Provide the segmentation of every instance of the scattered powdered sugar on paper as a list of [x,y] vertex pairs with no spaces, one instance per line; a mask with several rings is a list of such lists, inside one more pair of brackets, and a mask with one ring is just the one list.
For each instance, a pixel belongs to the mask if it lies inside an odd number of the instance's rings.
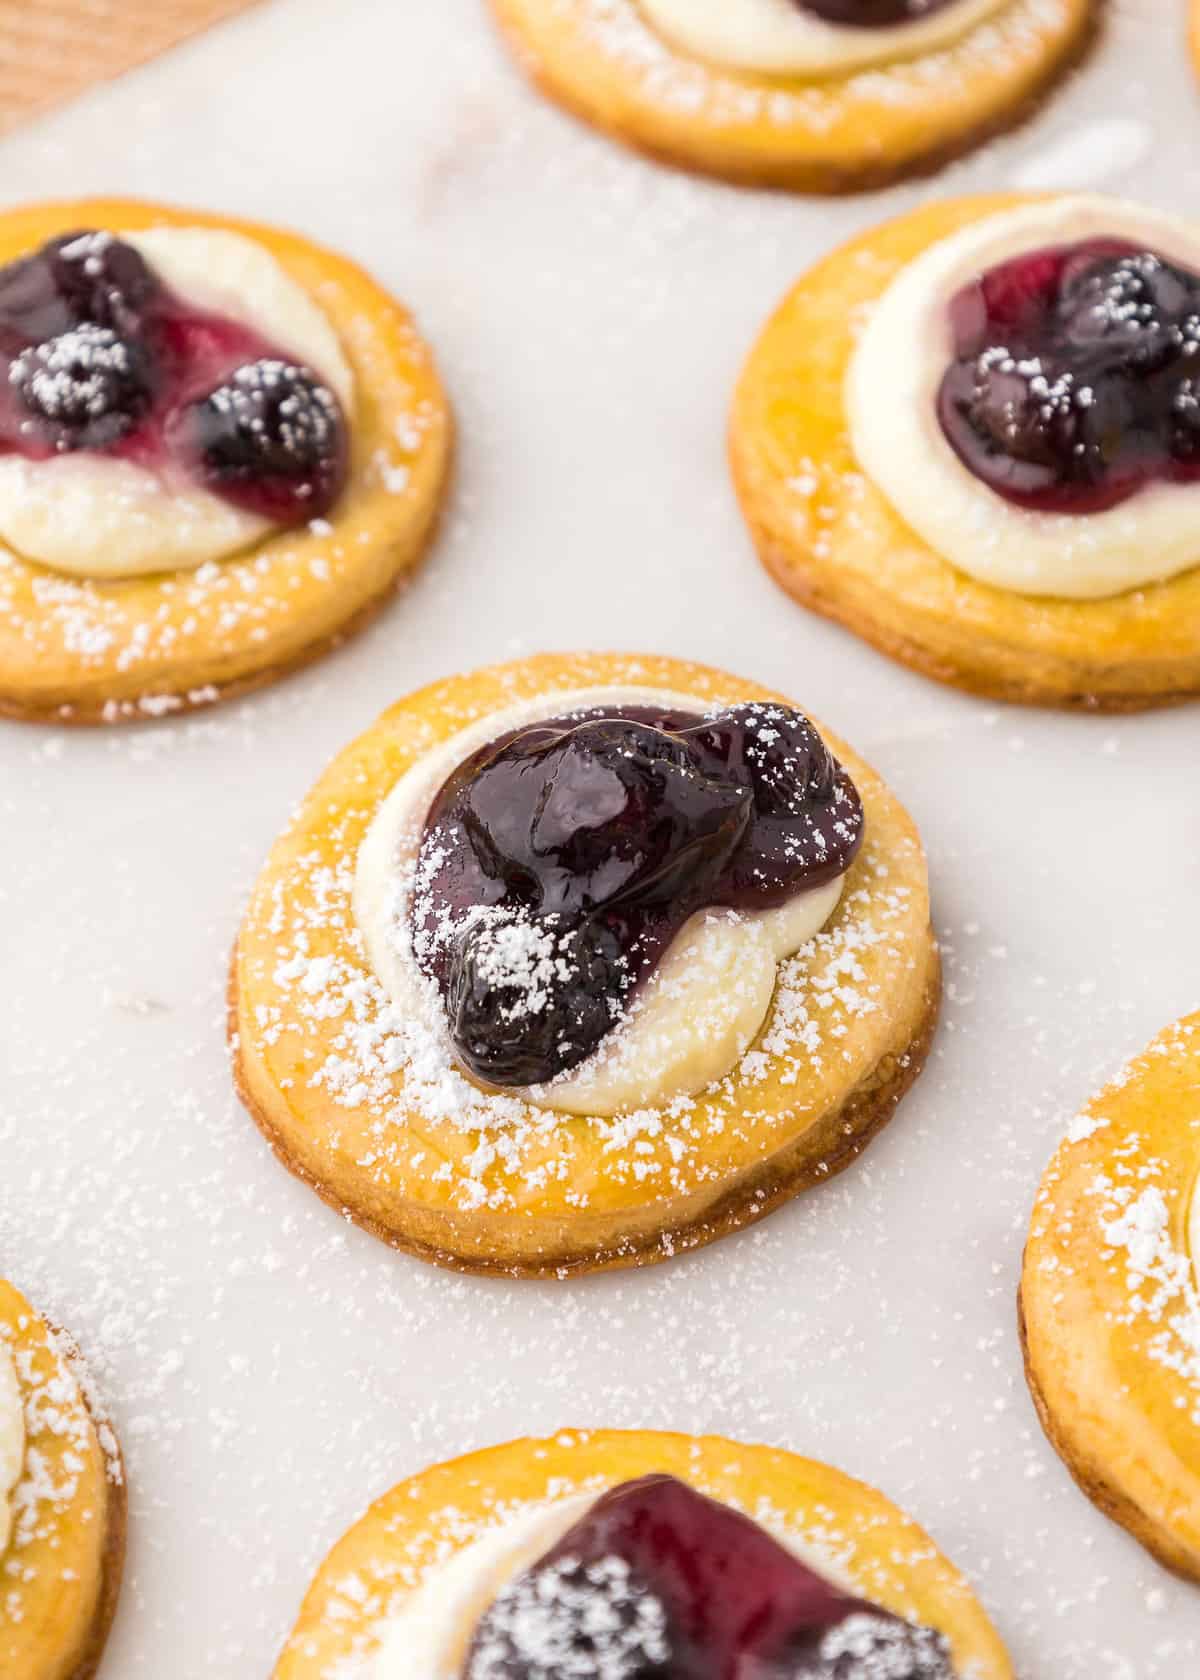
[[[284,1175],[231,1095],[222,1042],[227,944],[279,818],[280,778],[259,792],[263,759],[294,747],[338,701],[336,678],[318,679],[177,724],[99,738],[15,733],[21,778],[0,789],[0,814],[32,820],[19,894],[54,894],[57,941],[15,947],[41,953],[0,1022],[6,1089],[0,1108],[0,1232],[18,1283],[57,1321],[72,1325],[111,1400],[127,1463],[136,1555],[119,1632],[119,1665],[150,1674],[163,1642],[161,1619],[141,1606],[178,1604],[212,1587],[215,1607],[180,1674],[268,1673],[315,1568],[372,1497],[444,1457],[581,1418],[615,1426],[711,1431],[786,1445],[864,1475],[929,1524],[986,1598],[1029,1605],[1004,1631],[1025,1649],[1064,1651],[1063,1680],[1094,1680],[1098,1640],[1084,1610],[1109,1577],[1099,1558],[1081,1572],[1088,1593],[1038,1591],[1061,1543],[1062,1486],[1023,1396],[1012,1323],[1013,1271],[1057,1106],[1095,1080],[1094,1041],[1065,1031],[1079,971],[1029,994],[1028,970],[999,942],[1014,932],[987,899],[939,929],[949,985],[943,1031],[926,1076],[890,1131],[849,1174],[740,1236],[652,1271],[520,1287],[463,1279],[385,1250]],[[184,894],[171,868],[160,879],[139,848],[120,849],[103,816],[88,840],[105,848],[105,893],[77,883],[69,865],[79,836],[55,816],[93,759],[99,772],[153,788],[156,847],[175,860],[217,787],[241,787],[238,823],[205,826]],[[377,1621],[453,1536],[474,1537],[479,1523],[447,1509],[428,1551],[393,1559],[389,1585],[366,1571],[345,1572],[343,1606]],[[1031,1119],[989,1025],[1010,1007],[1029,1022],[1026,1054],[1046,1109]],[[1165,1623],[1136,1680],[1175,1680],[1196,1642]],[[152,960],[136,932],[170,902],[170,961]],[[888,1426],[868,1432],[846,1395],[890,1393]],[[1137,1039],[1123,994],[1103,1017],[1113,1040]],[[807,1536],[834,1558],[846,1553],[832,1513]],[[1018,1476],[1031,1522],[1013,1531],[1007,1487]],[[1158,1576],[1147,1563],[1125,1585],[1136,1607]],[[913,1413],[890,1388],[902,1356]],[[797,975],[797,1031],[815,1007]],[[302,791],[306,758],[292,752],[291,793]],[[322,737],[332,751],[346,731],[335,718]],[[945,823],[930,833],[946,869]],[[19,889],[10,878],[0,900],[10,912]],[[129,997],[155,998],[156,1009],[127,1009]]]
[[[930,1526],[994,1614],[1023,1674],[1066,1680],[1178,1680],[1200,1665],[1198,1594],[1170,1579],[1075,1497],[1037,1428],[1020,1375],[1012,1300],[1033,1190],[1065,1117],[1118,1045],[1138,1046],[1189,992],[1163,954],[1177,941],[1180,906],[1163,887],[1113,904],[1111,958],[1072,949],[1050,907],[1094,889],[1086,859],[1066,873],[1047,828],[981,804],[1010,736],[1025,736],[1025,761],[1068,750],[1080,782],[1110,740],[1165,793],[1184,716],[1103,724],[1002,714],[906,678],[771,595],[749,588],[717,638],[656,603],[627,636],[669,625],[735,669],[789,676],[813,653],[826,707],[925,815],[950,990],[929,1069],[890,1130],[852,1172],[743,1235],[649,1272],[519,1288],[464,1280],[384,1251],[287,1178],[230,1097],[223,1053],[221,976],[243,898],[286,809],[317,761],[403,688],[509,649],[579,639],[566,605],[529,627],[529,538],[574,495],[587,478],[547,472],[547,447],[581,365],[562,353],[603,332],[588,394],[627,393],[645,344],[671,344],[668,322],[705,247],[717,251],[706,319],[733,322],[709,401],[694,404],[704,432],[764,311],[806,261],[881,209],[725,193],[578,137],[507,76],[487,31],[452,30],[470,8],[442,7],[445,53],[422,56],[416,82],[429,129],[388,158],[403,183],[477,83],[505,123],[456,188],[454,238],[521,204],[530,236],[503,281],[546,312],[532,394],[554,428],[518,430],[495,356],[509,346],[511,315],[476,311],[478,288],[396,198],[395,249],[409,236],[448,295],[428,302],[447,327],[468,447],[450,546],[422,588],[449,610],[400,621],[344,662],[220,711],[95,740],[72,733],[8,731],[0,799],[13,871],[0,883],[11,984],[1,1036],[0,1250],[29,1293],[76,1329],[113,1402],[130,1462],[136,1553],[110,1665],[119,1677],[267,1675],[319,1559],[375,1495],[444,1456],[573,1420],[722,1432],[791,1446],[867,1476]],[[1125,0],[1114,23],[1116,53],[1146,38],[1142,79],[1196,97],[1158,0]],[[677,564],[712,533],[669,507],[676,548],[655,522],[652,473],[636,567]],[[94,855],[91,822],[105,785],[127,794],[143,838]],[[139,170],[174,171],[212,108],[200,95],[172,128],[179,160],[139,126]],[[312,110],[365,42],[347,10],[335,20],[345,59],[313,71]],[[342,208],[365,256],[375,252],[379,182]],[[1008,872],[1051,916],[1036,942],[1002,889]],[[57,135],[47,133],[38,158],[48,190],[71,190]],[[714,588],[744,563],[729,519],[730,550],[687,579]],[[947,758],[979,750],[970,801],[955,800]],[[518,475],[495,482],[480,460],[507,430]],[[943,720],[946,740],[894,741],[915,714]],[[464,590],[490,576],[497,613],[481,628]],[[277,186],[250,167],[238,191],[267,212]],[[54,908],[55,935],[11,940],[38,905]],[[104,1004],[104,988],[167,1005],[151,1017]],[[613,596],[640,601],[634,567],[614,553]],[[1186,130],[1181,103],[1162,115],[1175,162]],[[706,502],[697,477],[693,515],[728,500],[715,465]],[[528,509],[498,554],[493,514]],[[170,886],[147,866],[160,848],[185,869]],[[1106,93],[1104,63],[1076,86],[1081,100]],[[347,1612],[372,1585],[347,1571]],[[1075,988],[1084,975],[1100,981],[1085,1011]],[[987,154],[961,190],[989,186]],[[378,72],[403,89],[403,53]],[[616,639],[612,613],[592,629]]]

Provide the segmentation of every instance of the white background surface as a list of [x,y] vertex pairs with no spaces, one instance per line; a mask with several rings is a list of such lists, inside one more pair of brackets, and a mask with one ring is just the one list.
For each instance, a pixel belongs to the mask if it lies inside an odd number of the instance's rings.
[[[1099,57],[1031,126],[929,184],[836,204],[725,190],[643,164],[546,107],[509,68],[477,0],[279,0],[0,146],[0,200],[124,190],[278,219],[346,248],[410,301],[435,344],[461,420],[460,470],[443,538],[421,578],[367,636],[303,677],[195,722],[83,735],[0,725],[0,1267],[82,1338],[112,1400],[132,1471],[132,1556],[103,1680],[265,1676],[319,1558],[373,1496],[432,1460],[527,1431],[594,1422],[715,1430],[796,1447],[877,1482],[922,1520],[975,1581],[1028,1680],[1184,1680],[1200,1667],[1200,1592],[1174,1582],[1082,1500],[1041,1438],[1021,1378],[1013,1310],[1021,1246],[1035,1183],[1071,1112],[1118,1063],[1196,1001],[1196,711],[1119,722],[994,709],[910,676],[778,594],[752,557],[726,478],[722,432],[730,386],[757,326],[802,265],[851,231],[935,193],[1015,184],[1102,185],[1180,210],[1197,208],[1200,101],[1182,50],[1182,0],[1125,0]],[[247,891],[273,837],[326,758],[402,691],[440,674],[530,650],[583,645],[664,651],[716,662],[793,693],[875,760],[917,815],[928,846],[949,984],[945,1022],[925,1078],[863,1163],[752,1232],[660,1269],[555,1287],[460,1280],[395,1255],[341,1221],[278,1167],[230,1095],[222,1032],[223,967]]]

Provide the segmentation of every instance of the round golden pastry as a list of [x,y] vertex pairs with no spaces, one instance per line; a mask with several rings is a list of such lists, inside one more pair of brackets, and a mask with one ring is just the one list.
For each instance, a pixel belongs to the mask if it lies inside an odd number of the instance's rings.
[[1021,1281],[1021,1319],[1028,1381],[1047,1435],[1081,1489],[1100,1509],[1135,1536],[1168,1568],[1200,1581],[1200,1299],[1191,1234],[1200,1161],[1200,1020],[1200,1013],[1173,1024],[1082,1110],[1043,1178],[1035,1205]]
[[904,267],[940,241],[995,213],[1041,201],[1029,195],[987,195],[928,204],[855,238],[809,270],[783,302],[756,342],[742,373],[732,407],[730,459],[741,506],[763,563],[781,586],[804,606],[841,623],[882,651],[928,677],[995,699],[1106,712],[1132,711],[1179,701],[1200,692],[1200,567],[1111,597],[1089,600],[1026,594],[980,581],[951,564],[909,527],[875,483],[860,469],[850,441],[844,389],[862,320]]
[[684,52],[655,28],[635,0],[492,0],[493,10],[521,65],[545,92],[587,122],[661,160],[737,182],[831,194],[879,187],[914,171],[932,169],[1020,120],[1083,53],[1099,25],[1100,0],[1011,0],[995,15],[967,27],[961,37],[938,50],[853,72],[800,75],[732,69]]
[[0,213],[0,265],[12,262],[73,229],[88,228],[134,233],[163,229],[204,229],[242,235],[266,251],[326,318],[354,377],[354,407],[347,417],[350,453],[347,482],[327,520],[269,531],[246,549],[195,569],[127,576],[67,576],[0,546],[0,715],[38,722],[91,724],[174,714],[246,692],[324,654],[363,625],[420,558],[435,523],[447,470],[451,436],[449,412],[430,354],[406,310],[353,262],[296,234],[246,221],[138,201],[95,199],[32,206]]
[[116,1437],[94,1394],[78,1352],[65,1335],[51,1328],[10,1283],[0,1279],[0,1357],[10,1358],[25,1419],[25,1463],[11,1495],[12,1524],[7,1547],[0,1543],[0,1672],[25,1680],[88,1680],[96,1672],[116,1607],[125,1549],[126,1499],[123,1467]]
[[[974,1680],[1011,1680],[1012,1668],[997,1634],[967,1583],[920,1528],[880,1493],[833,1468],[789,1452],[717,1437],[646,1431],[568,1430],[544,1440],[522,1439],[450,1461],[403,1482],[372,1506],[333,1548],[312,1583],[274,1672],[274,1680],[330,1680],[354,1659],[369,1673],[385,1623],[433,1570],[522,1510],[584,1493],[596,1493],[654,1472],[672,1475],[709,1497],[750,1513],[771,1512],[771,1527],[839,1562],[853,1590],[894,1613],[932,1628],[947,1637],[956,1669]],[[348,1581],[357,1583],[352,1601],[344,1590]]]
[[763,1032],[728,1076],[684,1103],[605,1120],[522,1104],[447,1113],[440,1070],[415,1072],[416,1056],[382,1027],[388,1002],[366,959],[351,903],[356,855],[374,816],[395,782],[437,744],[514,702],[546,700],[550,718],[556,696],[600,685],[639,684],[697,698],[698,705],[781,698],[720,671],[653,656],[545,655],[450,678],[403,699],[334,760],[272,852],[252,898],[235,950],[231,976],[230,1029],[240,1096],[283,1162],[328,1202],[382,1239],[420,1257],[463,1270],[538,1277],[655,1262],[755,1221],[795,1193],[847,1166],[891,1115],[923,1064],[936,1019],[940,969],[931,929],[925,856],[911,820],[874,771],[834,737],[828,742],[857,785],[866,814],[865,839],[826,931],[783,966]]

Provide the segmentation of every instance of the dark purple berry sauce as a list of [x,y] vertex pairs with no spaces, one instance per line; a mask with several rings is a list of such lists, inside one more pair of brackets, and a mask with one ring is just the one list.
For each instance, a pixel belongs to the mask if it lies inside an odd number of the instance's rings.
[[469,1070],[496,1086],[539,1084],[580,1063],[597,1047],[689,916],[710,906],[755,911],[779,906],[800,891],[825,885],[845,872],[861,843],[863,816],[857,791],[806,717],[781,705],[745,704],[711,717],[641,706],[589,711],[510,732],[469,757],[440,790],[426,821],[413,904],[413,940],[418,963],[440,988],[458,1055]]
[[328,513],[344,486],[348,465],[347,427],[336,397],[318,377],[254,331],[230,319],[194,308],[165,289],[135,248],[103,232],[79,232],[54,240],[33,255],[0,269],[0,356],[7,365],[7,378],[0,378],[0,451],[38,460],[81,450],[100,452],[155,469],[172,467],[241,508],[286,526]]
[[950,319],[955,357],[939,389],[938,414],[944,433],[964,466],[993,490],[1018,506],[1049,513],[1089,514],[1114,507],[1152,481],[1189,482],[1200,478],[1200,276],[1120,240],[1095,241],[1034,251],[989,271],[951,300]]
[[833,24],[867,28],[886,27],[921,21],[950,5],[955,0],[792,0],[800,9]]
[[650,1475],[608,1491],[536,1564],[505,1586],[477,1625],[460,1680],[687,1680],[955,1680],[946,1639],[840,1589],[809,1567],[752,1520],[667,1475]]

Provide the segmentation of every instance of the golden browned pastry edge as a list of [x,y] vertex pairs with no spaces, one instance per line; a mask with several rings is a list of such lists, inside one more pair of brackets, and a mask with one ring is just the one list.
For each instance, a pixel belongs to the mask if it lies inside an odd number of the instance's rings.
[[1030,1347],[1022,1289],[1017,1298],[1019,1331],[1025,1378],[1043,1432],[1080,1491],[1097,1509],[1132,1536],[1167,1570],[1185,1580],[1200,1583],[1200,1567],[1190,1553],[1176,1543],[1166,1531],[1155,1525],[1141,1508],[1107,1481],[1098,1463],[1084,1460],[1073,1451],[1064,1432],[1058,1428],[1035,1373]]
[[772,535],[766,523],[756,518],[736,450],[731,451],[735,487],[759,558],[772,579],[801,606],[834,623],[921,676],[987,700],[1072,712],[1125,715],[1180,706],[1200,696],[1200,660],[1143,670],[1147,687],[1104,687],[1101,671],[1053,674],[1044,665],[1034,670],[1033,662],[999,645],[990,649],[976,643],[976,660],[971,663],[952,657],[919,638],[902,635],[838,588],[834,572],[814,555],[800,556],[795,549],[785,549]]
[[1075,32],[1065,37],[1058,52],[1047,59],[1040,72],[1011,103],[946,137],[930,137],[922,146],[891,158],[840,162],[806,157],[750,157],[697,127],[684,143],[584,97],[571,79],[558,75],[543,57],[531,52],[509,0],[488,0],[495,26],[522,70],[539,91],[574,118],[610,138],[614,138],[652,162],[750,189],[772,189],[831,197],[883,190],[906,180],[932,176],[969,153],[1033,120],[1067,76],[1082,69],[1101,40],[1106,22],[1107,0],[1094,0]]
[[[74,645],[30,587],[49,568],[15,566],[3,622],[36,631],[32,652],[26,636],[7,634],[0,651],[0,718],[39,724],[94,725],[178,716],[250,692],[318,659],[362,630],[415,570],[433,538],[446,498],[454,451],[454,418],[429,347],[407,309],[349,257],[285,228],[187,207],[138,199],[91,198],[20,205],[0,215],[0,238],[5,254],[29,249],[64,226],[206,227],[250,237],[286,266],[298,267],[300,284],[309,290],[325,282],[338,306],[321,304],[356,365],[359,358],[364,410],[351,478],[327,531],[288,534],[289,551],[274,532],[257,545],[217,564],[226,581],[239,579],[249,560],[261,559],[268,568],[252,588],[266,615],[249,635],[228,635],[208,602],[176,604],[171,591],[194,581],[191,571],[103,581],[96,603],[105,640],[94,660],[81,660]],[[411,450],[412,479],[395,504],[379,490],[367,459],[371,437],[387,435],[399,389],[422,418],[419,440]],[[178,638],[165,654],[161,640],[148,661],[122,659],[131,634],[161,620]],[[332,580],[320,542],[350,526],[352,562]],[[98,581],[64,578],[63,588],[78,591]]]
[[755,1174],[716,1202],[690,1226],[663,1228],[650,1239],[626,1246],[617,1245],[586,1256],[576,1254],[548,1255],[537,1263],[489,1257],[477,1258],[442,1250],[412,1239],[400,1226],[389,1226],[345,1203],[295,1158],[255,1097],[243,1072],[238,1040],[237,948],[231,960],[227,996],[227,1021],[234,1081],[238,1096],[280,1162],[333,1209],[391,1247],[444,1268],[473,1275],[502,1275],[526,1279],[558,1278],[655,1264],[674,1254],[700,1248],[761,1219],[798,1194],[843,1172],[884,1128],[924,1067],[937,1025],[941,995],[941,971],[936,942],[929,933],[924,991],[925,1007],[920,1030],[910,1043],[886,1056],[835,1112],[824,1117],[819,1127],[762,1163]]
[[[121,1447],[113,1433],[113,1450],[120,1473],[119,1480],[109,1478],[106,1485],[106,1534],[101,1566],[100,1594],[89,1634],[78,1662],[66,1680],[92,1680],[98,1670],[117,1609],[126,1553],[128,1521],[127,1477]],[[94,1429],[98,1429],[98,1422],[89,1405],[86,1394],[81,1394]]]
[[[245,696],[307,669],[364,632],[411,582],[436,534],[445,506],[445,494],[429,509],[426,523],[413,529],[411,545],[384,589],[330,635],[319,637],[286,662],[265,667],[223,683],[218,681],[172,694],[168,719],[176,719]],[[0,693],[0,718],[20,723],[77,728],[104,728],[114,721],[109,701],[80,701],[66,706],[24,707]],[[115,721],[123,722],[137,716],[136,703],[130,702]],[[449,444],[453,451],[453,431]]]
[[[62,1671],[64,1680],[93,1680],[103,1656],[119,1600],[127,1546],[128,1514],[127,1472],[120,1442],[109,1420],[99,1417],[93,1407],[84,1382],[75,1383],[79,1401],[89,1421],[107,1472],[104,1477],[104,1538],[99,1559],[99,1580],[96,1604],[70,1669]],[[43,1331],[60,1338],[65,1363],[86,1362],[73,1337],[52,1320],[43,1317],[21,1296],[25,1308]],[[102,1426],[109,1439],[101,1445]]]
[[[374,806],[363,790],[380,797],[429,745],[512,701],[624,680],[685,689],[699,698],[782,698],[744,679],[659,655],[544,654],[446,678],[402,698],[334,758],[271,851],[235,944],[228,996],[233,1075],[248,1110],[289,1167],[343,1214],[405,1251],[460,1269],[534,1277],[655,1262],[729,1232],[842,1167],[883,1123],[922,1065],[936,1017],[939,980],[923,851],[912,821],[878,774],[833,734],[829,744],[858,774],[877,828],[832,945],[813,954],[816,978],[841,1026],[829,1041],[840,1050],[827,1067],[819,1057],[803,1075],[768,1056],[747,1078],[699,1096],[699,1130],[684,1162],[660,1132],[639,1144],[638,1172],[623,1172],[603,1136],[574,1124],[532,1135],[532,1158],[559,1162],[547,1178],[521,1179],[515,1140],[480,1163],[501,1195],[459,1199],[450,1189],[457,1160],[470,1180],[476,1177],[475,1150],[462,1129],[434,1138],[406,1101],[403,1062],[380,1071],[383,1082],[341,1103],[325,1084],[321,1058],[343,1069],[364,1051],[379,1002],[360,990],[350,1025],[342,1010],[293,998],[293,961],[278,960],[285,947],[336,989],[368,974],[354,945],[349,862],[361,843]],[[838,938],[856,943],[864,934],[867,971],[883,989],[883,1008],[861,1008],[855,985],[843,996],[836,981]],[[671,1193],[648,1195],[638,1186],[664,1169]],[[397,1126],[385,1143],[375,1121],[392,1103]],[[715,1168],[704,1161],[703,1137],[723,1139]],[[591,1187],[581,1204],[570,1188],[581,1183]],[[778,1136],[756,1128],[757,1111]]]
[[[842,385],[855,342],[854,322],[909,260],[971,222],[1046,195],[992,194],[928,202],[854,236],[803,272],[755,338],[735,388],[727,439],[731,473],[741,510],[760,561],[783,590],[805,608],[837,623],[918,674],[985,698],[1078,711],[1125,713],[1179,704],[1200,693],[1200,634],[1196,633],[1193,594],[1200,594],[1200,570],[1107,599],[1076,601],[1030,596],[984,584],[955,568],[908,527],[880,489],[861,475],[848,434]],[[789,474],[802,466],[817,485],[812,502],[799,502],[789,489]]]

